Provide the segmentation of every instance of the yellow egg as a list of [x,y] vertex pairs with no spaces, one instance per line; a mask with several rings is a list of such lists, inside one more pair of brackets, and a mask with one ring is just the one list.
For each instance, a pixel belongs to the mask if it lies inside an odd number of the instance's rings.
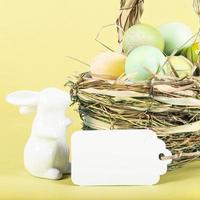
[[120,76],[125,72],[125,62],[126,56],[122,54],[115,52],[107,52],[105,53],[101,53],[96,56],[91,63],[91,66],[90,71],[92,75],[92,76],[101,78],[106,79],[116,79]]
[[169,58],[169,63],[167,63],[164,67],[164,71],[166,75],[170,76],[174,76],[174,74],[173,70],[175,70],[176,74],[181,78],[183,78],[187,76],[191,77],[194,68],[193,64],[188,59],[183,56],[172,56],[170,57]]

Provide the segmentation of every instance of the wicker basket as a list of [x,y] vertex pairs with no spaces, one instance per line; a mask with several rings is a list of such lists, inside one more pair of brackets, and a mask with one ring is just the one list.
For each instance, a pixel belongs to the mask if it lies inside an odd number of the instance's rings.
[[[196,76],[189,77],[182,79],[174,77],[164,77],[155,76],[152,80],[135,83],[130,83],[125,81],[124,77],[117,80],[105,80],[92,77],[88,71],[75,77],[75,80],[70,79],[67,84],[71,89],[71,98],[74,103],[78,103],[78,110],[83,123],[83,129],[139,129],[148,128],[153,130],[157,133],[158,137],[164,140],[167,146],[172,152],[172,157],[173,161],[169,169],[174,169],[200,157],[200,77]],[[143,11],[143,0],[121,0],[121,13],[117,20],[118,34],[118,42],[121,44],[123,33],[131,26],[139,22]],[[197,14],[199,14],[199,10],[200,0],[194,0],[194,7]],[[161,159],[170,159],[164,157]]]

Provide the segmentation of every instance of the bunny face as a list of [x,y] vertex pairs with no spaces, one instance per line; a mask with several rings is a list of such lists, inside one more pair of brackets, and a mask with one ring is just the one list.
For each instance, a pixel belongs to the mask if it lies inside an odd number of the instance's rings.
[[69,94],[66,93],[58,89],[54,88],[49,88],[40,92],[38,107],[39,108],[51,110],[65,110],[65,109],[69,104],[70,98]]

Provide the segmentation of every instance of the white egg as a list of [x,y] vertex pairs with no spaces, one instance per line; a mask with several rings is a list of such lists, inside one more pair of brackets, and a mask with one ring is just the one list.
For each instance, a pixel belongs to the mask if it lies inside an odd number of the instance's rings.
[[[191,29],[190,28],[190,27],[183,23],[179,22],[170,22],[172,23],[167,23],[160,26],[159,29],[162,35],[165,40],[165,46],[164,53],[169,56],[170,55],[172,54],[175,49],[179,48],[179,50],[183,50],[182,49],[190,46],[193,42],[193,40],[189,41],[187,40],[191,40],[189,39],[192,38],[193,34]],[[189,42],[186,44],[185,44],[187,41]]]

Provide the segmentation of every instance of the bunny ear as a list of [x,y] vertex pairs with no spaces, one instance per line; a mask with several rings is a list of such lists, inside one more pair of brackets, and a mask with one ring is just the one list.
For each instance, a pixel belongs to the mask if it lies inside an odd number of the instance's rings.
[[20,106],[35,106],[37,105],[39,93],[38,92],[26,91],[17,91],[15,92],[14,92],[10,94],[6,97],[7,102],[11,103],[12,104]]

